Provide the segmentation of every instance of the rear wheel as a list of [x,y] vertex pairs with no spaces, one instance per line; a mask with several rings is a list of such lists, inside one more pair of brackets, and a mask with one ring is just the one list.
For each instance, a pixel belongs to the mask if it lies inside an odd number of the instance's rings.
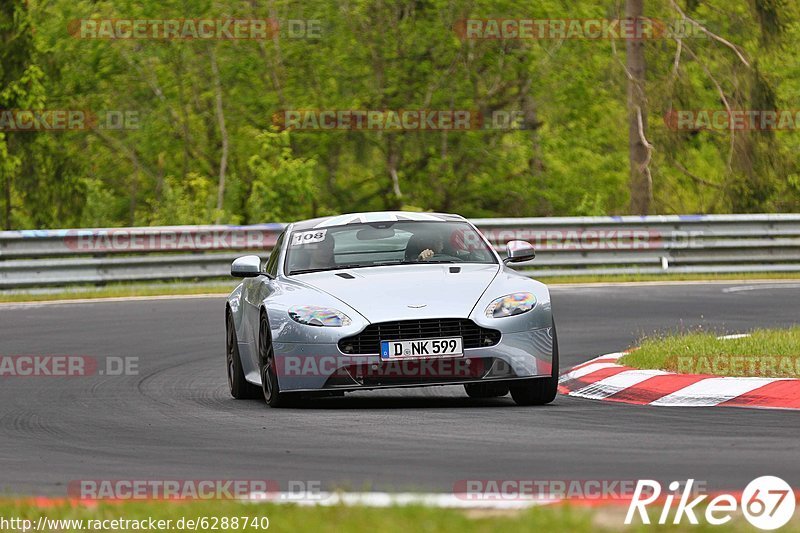
[[271,407],[279,408],[288,406],[294,403],[297,398],[297,394],[281,392],[276,367],[274,352],[271,340],[270,329],[266,315],[262,312],[259,324],[259,358],[263,397],[267,404]]
[[238,399],[252,399],[260,397],[261,393],[260,388],[246,381],[242,365],[238,348],[238,342],[232,317],[229,310],[226,314],[226,365],[228,381],[230,392],[233,398]]
[[552,339],[553,343],[552,354],[552,367],[551,376],[546,378],[536,378],[520,381],[516,384],[509,387],[512,397],[517,404],[526,406],[535,405],[542,405],[550,403],[554,400],[557,394],[557,390],[559,374],[559,356],[557,336],[555,324],[553,321],[552,330]]
[[466,392],[469,397],[478,399],[485,398],[501,397],[507,395],[509,392],[509,388],[507,384],[501,383],[475,383],[473,384],[465,384],[464,387]]

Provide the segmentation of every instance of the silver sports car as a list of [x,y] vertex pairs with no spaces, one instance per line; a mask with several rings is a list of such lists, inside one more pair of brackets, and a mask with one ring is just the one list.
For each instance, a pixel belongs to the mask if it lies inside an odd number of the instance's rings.
[[263,397],[271,407],[285,406],[305,397],[342,395],[346,392],[386,388],[462,384],[470,398],[488,398],[509,394],[520,406],[551,403],[557,394],[558,346],[548,287],[507,267],[507,263],[534,259],[534,251],[526,241],[509,241],[504,260],[472,224],[459,215],[403,212],[373,212],[319,218],[290,224],[279,238],[265,265],[255,254],[234,260],[231,275],[245,279],[226,299],[227,377],[233,398]]

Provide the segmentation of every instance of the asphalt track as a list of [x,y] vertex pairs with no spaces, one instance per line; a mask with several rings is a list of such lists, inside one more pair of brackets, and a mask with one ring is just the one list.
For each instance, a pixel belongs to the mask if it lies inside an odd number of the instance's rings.
[[[560,396],[553,405],[539,408],[516,407],[511,399],[471,400],[457,387],[361,393],[316,402],[302,409],[272,410],[259,401],[236,401],[229,397],[224,372],[223,298],[186,299],[0,307],[0,355],[45,354],[139,357],[139,375],[76,377],[0,377],[0,493],[65,496],[70,479],[254,479],[321,481],[325,488],[450,491],[457,481],[466,479],[609,480],[652,478],[663,481],[697,479],[716,489],[740,489],[756,476],[779,475],[795,487],[800,485],[800,412],[725,408],[661,408],[610,404]],[[800,318],[800,283],[700,284],[553,289],[563,369],[598,355],[627,348],[643,333],[701,326],[729,334],[757,326],[790,326]]]

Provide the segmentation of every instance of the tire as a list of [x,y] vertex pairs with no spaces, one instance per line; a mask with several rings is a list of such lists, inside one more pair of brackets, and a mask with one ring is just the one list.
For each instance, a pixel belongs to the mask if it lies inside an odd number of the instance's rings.
[[260,371],[262,384],[261,393],[265,401],[270,407],[277,408],[290,406],[295,404],[298,397],[296,393],[289,393],[281,392],[279,383],[275,367],[275,361],[274,352],[271,340],[269,324],[265,313],[262,311],[259,323],[259,341],[258,339]]
[[464,387],[467,394],[470,398],[481,399],[506,396],[509,392],[509,388],[507,384],[503,383],[474,383],[472,384],[465,384]]
[[552,331],[553,348],[552,357],[552,369],[551,376],[547,378],[535,378],[522,381],[515,385],[510,386],[511,396],[517,404],[522,406],[543,405],[550,403],[556,398],[557,392],[559,373],[559,356],[557,335],[554,321],[553,320]]
[[255,399],[261,396],[260,388],[247,382],[245,378],[238,347],[238,342],[232,317],[229,310],[226,313],[226,366],[229,388],[231,396],[236,399]]

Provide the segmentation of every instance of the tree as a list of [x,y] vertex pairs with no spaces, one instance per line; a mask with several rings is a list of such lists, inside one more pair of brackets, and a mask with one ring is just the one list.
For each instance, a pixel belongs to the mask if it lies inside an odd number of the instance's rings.
[[[652,178],[650,169],[651,153],[652,147],[647,139],[647,104],[645,82],[645,43],[643,39],[635,39],[627,38],[626,43],[627,103],[628,121],[628,135],[630,178],[630,210],[631,214],[646,215],[650,213],[652,198]],[[644,0],[626,0],[625,13],[626,19],[633,22],[638,28],[643,23],[644,9]]]
[[[40,109],[44,107],[43,73],[34,62],[36,52],[28,10],[28,3],[24,0],[6,0],[0,6],[0,110],[12,113],[16,110],[25,110]],[[2,197],[3,207],[2,214],[3,228],[12,229],[15,194],[15,179],[23,164],[26,154],[30,153],[30,140],[22,137],[31,133],[25,132],[4,132],[0,128],[0,175],[3,191]]]

